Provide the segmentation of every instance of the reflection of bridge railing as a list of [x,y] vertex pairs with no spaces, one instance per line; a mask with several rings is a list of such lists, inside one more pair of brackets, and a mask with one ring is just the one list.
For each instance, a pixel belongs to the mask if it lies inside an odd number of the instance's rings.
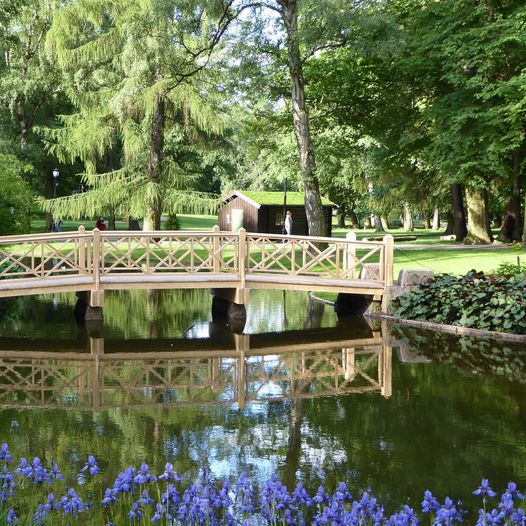
[[248,402],[268,399],[301,398],[356,393],[377,392],[387,397],[391,395],[391,347],[383,346],[379,337],[301,344],[277,345],[250,349],[250,335],[235,335],[235,350],[198,350],[199,340],[195,341],[196,350],[161,352],[118,352],[104,353],[104,339],[89,338],[89,352],[66,352],[18,351],[0,351],[0,407],[90,407],[94,409],[120,406],[222,403],[237,403],[241,406]]
[[[144,288],[291,288],[297,290],[329,290],[381,296],[385,286],[392,283],[393,240],[390,235],[379,242],[356,241],[354,234],[349,234],[347,239],[288,236],[247,233],[242,229],[238,233],[220,232],[218,226],[207,232],[181,232],[169,231],[147,232],[86,232],[83,226],[76,232],[0,237],[0,297],[70,290],[84,290],[97,291],[129,287]],[[365,264],[379,262],[378,274],[369,273],[367,280],[359,278]]]

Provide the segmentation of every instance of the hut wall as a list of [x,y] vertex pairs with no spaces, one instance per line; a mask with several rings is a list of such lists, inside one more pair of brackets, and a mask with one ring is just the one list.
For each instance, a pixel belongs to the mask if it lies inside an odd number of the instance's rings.
[[258,209],[246,201],[237,197],[228,202],[223,204],[219,210],[218,213],[219,226],[222,231],[232,231],[232,209],[243,209],[243,226],[247,231],[256,232],[258,231]]

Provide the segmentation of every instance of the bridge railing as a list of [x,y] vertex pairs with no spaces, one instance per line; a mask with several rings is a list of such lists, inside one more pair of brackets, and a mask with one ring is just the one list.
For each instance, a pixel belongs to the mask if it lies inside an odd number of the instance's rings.
[[[294,236],[267,234],[251,234],[247,235],[247,273],[277,273],[292,276],[316,276],[329,279],[348,280],[366,279],[371,282],[392,284],[393,244],[393,236],[387,236],[381,241],[357,241],[355,233],[349,233],[345,239],[307,236]],[[374,267],[367,267],[372,264],[379,265]],[[364,277],[366,267],[367,273]]]
[[92,260],[91,252],[93,233],[84,231],[83,227],[76,232],[52,233],[0,237],[0,279],[42,279],[59,276],[86,275],[92,271],[89,267]]
[[222,232],[217,228],[210,232],[173,231],[151,232],[94,232],[94,244],[100,245],[100,274],[129,273],[139,273],[146,274],[168,272],[183,272],[188,273],[211,272],[239,272],[239,235],[234,233]]
[[[337,280],[364,280],[388,285],[392,284],[393,250],[393,237],[388,235],[381,241],[357,241],[353,232],[343,239],[335,238],[248,233],[242,228],[238,233],[222,232],[217,226],[211,231],[159,231],[155,232],[87,231],[81,226],[77,232],[38,234],[0,237],[0,280],[25,278],[40,279],[69,276],[89,276],[98,284],[101,276],[118,274],[199,273],[234,273],[243,282],[247,276],[261,274],[279,274],[291,277],[315,277]],[[365,277],[362,271],[367,268]]]

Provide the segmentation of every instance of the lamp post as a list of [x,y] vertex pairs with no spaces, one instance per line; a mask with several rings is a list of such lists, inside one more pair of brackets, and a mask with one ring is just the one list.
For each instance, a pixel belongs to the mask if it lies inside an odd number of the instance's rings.
[[[53,177],[53,199],[55,199],[56,198],[58,182],[58,178],[60,174],[58,168],[55,168],[52,173]],[[59,231],[59,227],[58,222],[56,222],[54,216],[52,219],[52,230],[53,232],[57,232]]]

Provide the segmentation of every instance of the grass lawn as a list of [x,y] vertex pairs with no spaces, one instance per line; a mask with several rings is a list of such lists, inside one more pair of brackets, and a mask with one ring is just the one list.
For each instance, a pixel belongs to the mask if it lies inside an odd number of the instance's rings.
[[[193,215],[179,214],[178,218],[181,230],[211,230],[218,222],[217,216],[213,215]],[[95,221],[91,220],[66,220],[61,223],[61,231],[65,232],[77,230],[82,224],[88,230],[95,228]],[[43,233],[45,230],[45,220],[33,220],[31,223],[31,233]],[[119,231],[128,230],[128,221],[116,221],[116,229]],[[165,229],[166,222],[161,222],[161,229]]]

